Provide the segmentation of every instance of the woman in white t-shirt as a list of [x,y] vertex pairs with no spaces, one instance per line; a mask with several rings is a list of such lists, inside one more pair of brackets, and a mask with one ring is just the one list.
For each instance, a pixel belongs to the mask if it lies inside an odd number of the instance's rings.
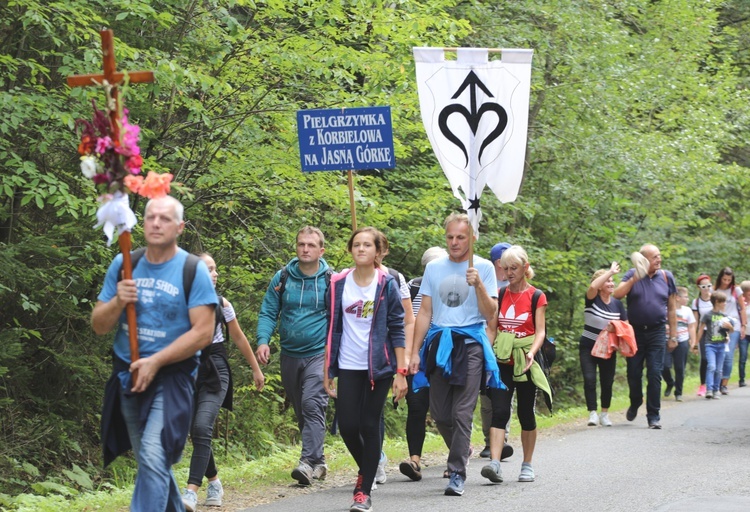
[[326,353],[324,384],[327,393],[336,400],[337,417],[341,436],[358,466],[358,475],[350,511],[360,512],[372,510],[371,493],[380,457],[381,442],[380,431],[380,419],[389,389],[397,402],[405,396],[407,389],[407,367],[405,355],[404,311],[397,281],[394,277],[380,269],[378,263],[383,253],[382,234],[376,228],[366,227],[355,230],[347,245],[356,266],[332,276],[330,289],[331,315]]
[[745,308],[745,304],[740,287],[736,286],[734,271],[729,267],[724,267],[718,275],[714,286],[714,290],[723,292],[727,298],[724,314],[732,319],[734,329],[729,336],[729,341],[724,361],[720,389],[721,394],[725,395],[728,394],[727,384],[730,376],[733,364],[734,352],[739,343],[739,340],[745,336],[747,319]]
[[[212,506],[221,506],[224,492],[219,477],[212,450],[213,428],[221,407],[232,410],[231,375],[225,344],[224,328],[251,367],[255,386],[260,391],[264,388],[265,379],[250,345],[236,317],[233,306],[226,298],[219,296],[221,312],[217,320],[212,344],[202,350],[199,369],[196,381],[196,397],[191,428],[191,438],[193,445],[193,451],[190,463],[187,485],[182,495],[183,503],[189,512],[196,511],[198,498],[197,493],[205,476],[207,480],[207,493],[206,504]],[[218,274],[216,263],[210,254],[204,253],[199,256],[207,265],[214,287],[216,287]]]
[[[699,290],[699,296],[691,302],[691,308],[695,317],[697,325],[702,317],[713,309],[710,299],[713,288],[710,277],[706,274],[701,274],[696,280],[696,284]],[[699,396],[705,396],[706,392],[706,379],[707,361],[705,351],[705,342],[703,337],[699,337],[700,363],[699,371],[700,381],[700,385],[697,394]]]

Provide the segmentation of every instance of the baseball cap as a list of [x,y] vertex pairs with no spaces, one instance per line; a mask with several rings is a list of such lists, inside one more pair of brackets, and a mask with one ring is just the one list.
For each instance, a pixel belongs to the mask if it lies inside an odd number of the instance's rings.
[[512,246],[504,241],[493,246],[490,252],[490,259],[493,263],[500,259],[505,250],[506,250]]

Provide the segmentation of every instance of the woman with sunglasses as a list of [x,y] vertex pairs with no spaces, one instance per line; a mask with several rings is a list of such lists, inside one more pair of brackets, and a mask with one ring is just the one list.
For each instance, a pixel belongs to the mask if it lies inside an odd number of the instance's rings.
[[[710,297],[713,290],[710,276],[706,274],[702,274],[696,279],[696,283],[699,290],[699,296],[693,300],[691,307],[696,320],[696,326],[700,322],[700,318],[705,314],[711,311],[713,307],[710,301]],[[707,361],[705,351],[705,343],[702,336],[699,339],[700,365],[699,369],[700,381],[700,385],[697,394],[699,396],[705,396],[706,392],[706,379]]]
[[733,362],[734,352],[740,339],[744,338],[746,329],[747,319],[745,308],[745,303],[740,287],[735,285],[735,276],[733,270],[728,267],[724,267],[719,273],[714,287],[715,291],[721,291],[727,296],[727,300],[724,311],[724,314],[732,319],[734,330],[730,333],[729,338],[728,352],[726,352],[723,367],[722,377],[720,387],[720,392],[724,395],[728,394],[727,384],[731,373]]

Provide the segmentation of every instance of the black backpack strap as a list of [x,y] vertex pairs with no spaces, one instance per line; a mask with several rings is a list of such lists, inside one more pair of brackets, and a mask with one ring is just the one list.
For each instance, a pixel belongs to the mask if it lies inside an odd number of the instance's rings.
[[189,253],[183,267],[183,287],[185,294],[185,302],[189,304],[189,298],[196,272],[196,269],[200,258],[196,255]]
[[408,282],[411,300],[414,301],[419,292],[421,288],[422,277],[417,277]]
[[224,299],[222,295],[218,295],[218,304],[215,311],[215,326],[221,326],[223,330],[224,334],[224,341],[227,342],[228,340],[228,332],[226,319],[223,311],[223,307]]
[[535,314],[539,298],[541,297],[542,293],[541,289],[536,289],[532,297],[531,302],[531,306],[532,316],[533,322],[536,329],[535,320]]
[[331,296],[330,292],[330,288],[331,278],[334,273],[334,269],[328,268],[325,273],[325,283],[324,300],[324,304],[326,312],[326,315],[330,317],[330,311],[331,301],[330,296]]
[[279,308],[281,309],[282,304],[282,300],[289,274],[286,264],[280,271],[280,277],[279,284],[273,288],[277,291],[279,298]]
[[[141,247],[131,252],[131,269],[134,270],[140,260],[144,255],[146,251],[146,247]],[[118,282],[122,280],[122,262],[117,274],[117,280]]]

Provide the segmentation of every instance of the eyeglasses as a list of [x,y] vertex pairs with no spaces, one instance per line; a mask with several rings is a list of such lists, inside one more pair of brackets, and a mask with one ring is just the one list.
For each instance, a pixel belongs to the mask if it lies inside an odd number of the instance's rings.
[[702,289],[708,289],[712,288],[712,285],[710,284],[704,284],[702,285],[697,285]]

